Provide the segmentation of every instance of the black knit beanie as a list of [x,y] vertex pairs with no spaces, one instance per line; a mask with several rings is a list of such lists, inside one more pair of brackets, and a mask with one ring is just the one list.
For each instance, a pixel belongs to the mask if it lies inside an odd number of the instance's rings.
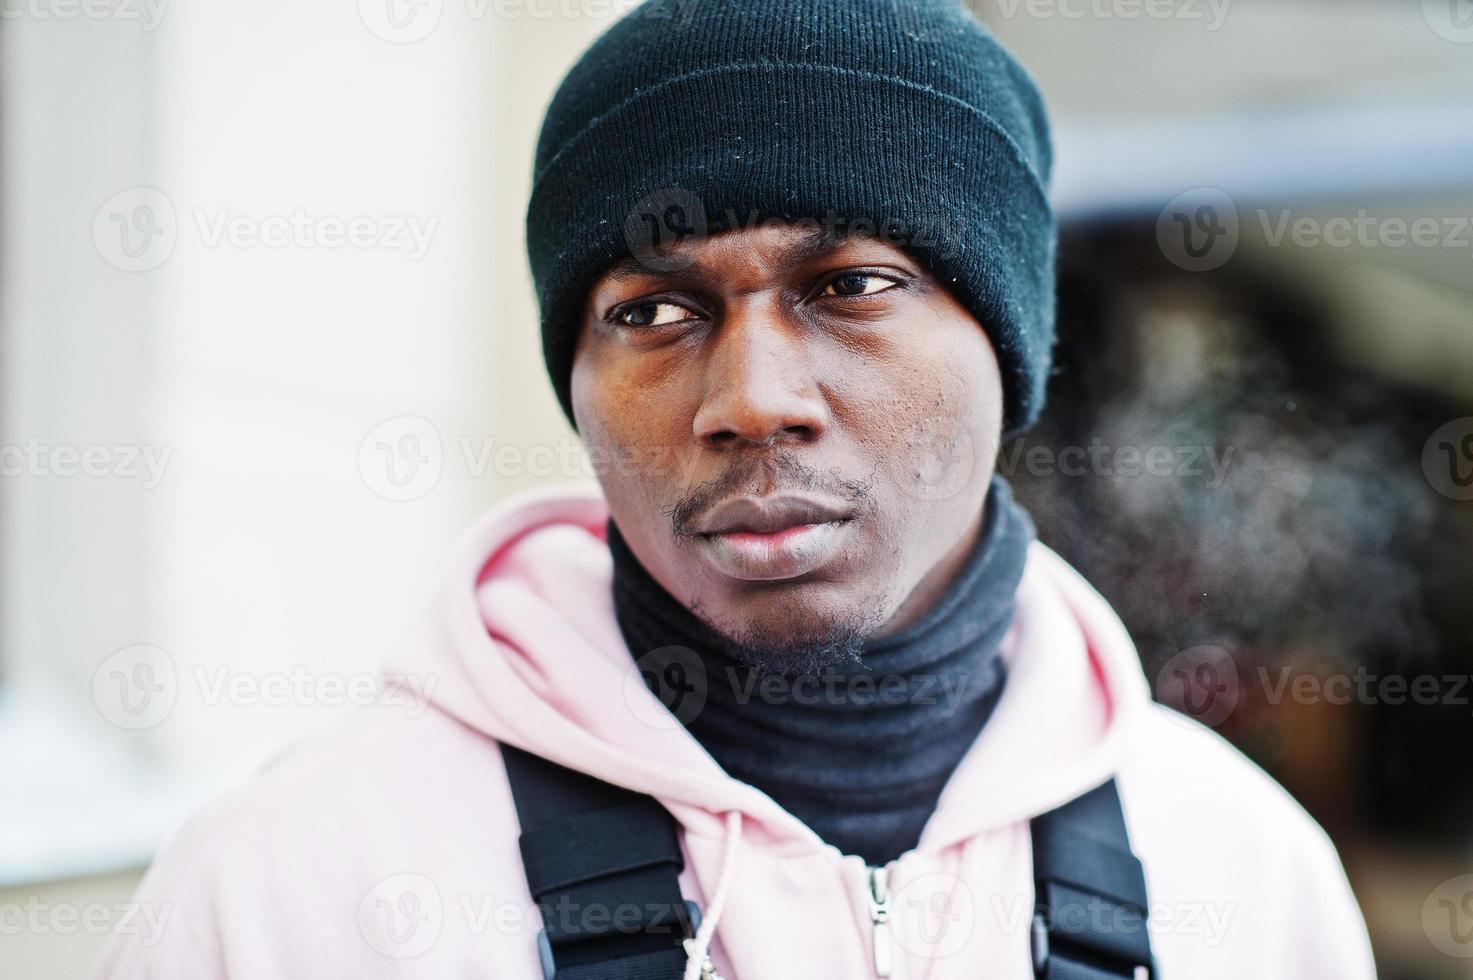
[[555,389],[571,421],[571,364],[586,294],[603,270],[626,256],[658,264],[661,244],[773,220],[814,222],[839,234],[873,233],[904,247],[937,276],[983,325],[1000,359],[1008,433],[1032,425],[1042,405],[1054,334],[1055,221],[1045,194],[1052,159],[1045,110],[1033,81],[957,0],[650,0],[614,24],[573,67],[553,98],[541,130],[527,220],[528,253],[541,308],[544,353]]

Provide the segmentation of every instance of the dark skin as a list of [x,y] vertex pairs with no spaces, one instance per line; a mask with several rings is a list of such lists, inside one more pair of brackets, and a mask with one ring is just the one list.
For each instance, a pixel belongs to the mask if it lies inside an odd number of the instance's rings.
[[975,543],[1000,440],[1003,409],[998,361],[981,325],[908,252],[875,237],[832,239],[801,225],[768,224],[669,245],[656,263],[627,260],[606,272],[588,295],[571,379],[574,416],[597,467],[613,519],[640,562],[661,585],[754,659],[848,659],[861,639],[901,630],[937,601]]

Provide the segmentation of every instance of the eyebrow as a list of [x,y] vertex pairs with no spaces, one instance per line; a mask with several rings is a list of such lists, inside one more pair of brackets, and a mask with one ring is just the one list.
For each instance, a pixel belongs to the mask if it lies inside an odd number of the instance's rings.
[[[803,264],[835,250],[844,244],[844,237],[826,234],[823,228],[807,228],[799,238],[782,246],[774,261],[777,266],[787,268]],[[605,274],[613,281],[620,282],[646,275],[669,275],[669,271],[650,269],[638,255],[628,255],[612,264]],[[709,283],[716,278],[698,259],[692,259],[691,263],[677,271],[680,277]]]

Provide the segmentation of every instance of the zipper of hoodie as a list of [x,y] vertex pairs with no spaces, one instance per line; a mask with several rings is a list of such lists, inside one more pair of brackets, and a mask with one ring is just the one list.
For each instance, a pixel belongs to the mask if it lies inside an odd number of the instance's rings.
[[867,866],[867,893],[865,897],[868,903],[872,930],[872,951],[875,976],[882,979],[890,977],[893,966],[892,938],[890,925],[891,901],[889,886],[889,867]]

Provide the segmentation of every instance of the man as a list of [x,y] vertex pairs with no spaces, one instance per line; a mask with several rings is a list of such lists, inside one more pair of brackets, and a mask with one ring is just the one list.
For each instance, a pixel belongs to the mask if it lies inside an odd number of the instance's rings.
[[993,468],[1000,439],[1037,418],[1051,356],[1054,225],[1044,191],[1051,160],[1043,107],[1030,79],[953,0],[698,0],[637,10],[612,28],[571,71],[549,109],[538,152],[527,234],[552,382],[598,466],[603,498],[546,494],[505,504],[472,533],[395,671],[436,681],[425,714],[383,706],[273,765],[175,840],[149,873],[139,900],[171,909],[173,923],[155,944],[119,938],[102,972],[109,977],[725,977],[1082,977],[1372,977],[1366,931],[1329,841],[1286,794],[1212,733],[1152,705],[1130,640],[1103,600],[1043,544]]

